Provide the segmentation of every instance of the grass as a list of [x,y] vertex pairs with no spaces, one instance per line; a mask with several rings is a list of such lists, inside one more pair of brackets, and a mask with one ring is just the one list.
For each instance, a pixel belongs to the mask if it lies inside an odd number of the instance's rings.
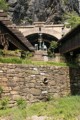
[[21,64],[22,63],[22,59],[13,57],[7,57],[9,58],[4,57],[0,57],[0,63],[8,63]]
[[4,110],[0,110],[0,116],[8,117],[6,116],[8,116],[12,118],[12,120],[21,120],[19,119],[24,120],[29,116],[37,115],[38,116],[47,116],[53,118],[50,120],[53,120],[54,117],[54,120],[78,120],[76,119],[79,115],[80,117],[80,96],[72,96],[68,97],[55,99],[53,99],[47,102],[40,102],[27,105],[26,109],[22,109],[16,108],[9,109],[9,108]]
[[[38,116],[42,115],[45,116],[43,115],[52,116],[57,119],[59,118],[59,117],[64,119],[65,120],[69,120],[70,118],[70,120],[74,118],[80,114],[80,97],[78,96],[74,96],[76,97],[68,97],[59,99],[55,99],[51,101],[45,103],[43,102],[34,104],[28,108],[28,113],[29,115],[33,114],[31,115],[37,114]],[[35,114],[34,112],[35,110]]]
[[63,63],[59,62],[61,63],[55,62],[54,62],[50,61],[52,62],[48,61],[49,62],[41,61],[33,61],[29,59],[23,59],[16,57],[0,57],[0,63],[6,63],[19,64],[26,64],[39,65],[52,66],[60,66],[67,67],[65,66],[73,67],[77,67],[77,65],[76,64],[68,63]]

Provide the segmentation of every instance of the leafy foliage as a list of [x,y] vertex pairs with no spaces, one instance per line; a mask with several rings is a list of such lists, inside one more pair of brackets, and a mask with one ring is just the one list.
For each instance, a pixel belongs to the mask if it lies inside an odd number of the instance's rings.
[[48,50],[48,53],[49,57],[53,57],[54,55],[54,51],[57,47],[57,42],[56,41],[52,41],[50,44],[50,46]]
[[66,13],[64,16],[65,21],[69,23],[69,25],[73,28],[77,26],[79,23],[80,25],[80,18],[78,14],[74,12],[72,13]]
[[4,10],[4,11],[8,10],[8,5],[5,0],[0,0],[0,9]]
[[52,41],[50,44],[50,48],[52,49],[56,49],[57,47],[57,42],[56,41]]
[[26,57],[26,51],[21,51],[21,58],[25,59]]
[[26,108],[27,103],[26,102],[23,98],[19,98],[16,102],[17,102],[17,106],[22,109]]
[[1,86],[0,87],[0,96],[3,92],[3,90]]
[[6,109],[8,106],[9,98],[6,97],[4,98],[0,101],[1,107],[1,109]]
[[28,59],[32,57],[33,55],[31,52],[27,51],[21,51],[21,58],[23,59],[27,58]]

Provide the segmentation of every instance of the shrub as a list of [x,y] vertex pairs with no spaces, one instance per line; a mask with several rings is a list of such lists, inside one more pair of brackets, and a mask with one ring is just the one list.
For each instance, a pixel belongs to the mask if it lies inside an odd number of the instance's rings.
[[3,51],[4,50],[0,49],[0,56],[3,56]]
[[26,51],[21,51],[21,58],[24,59],[26,58]]
[[8,106],[9,98],[6,97],[4,98],[0,101],[1,107],[1,109],[6,109]]
[[8,9],[8,5],[6,1],[7,0],[0,0],[0,9],[4,9],[2,10],[7,11]]
[[0,99],[1,97],[1,96],[3,92],[3,90],[1,86],[0,87]]
[[1,86],[0,87],[0,96],[3,92],[3,90]]
[[[69,12],[65,14],[64,13],[63,19],[64,17],[65,22],[69,23],[67,25],[72,27],[70,28],[73,28],[77,26],[79,23],[80,25],[80,16],[77,16],[79,15],[75,12]],[[65,25],[66,27],[66,24]]]
[[58,43],[55,41],[53,41],[50,43],[50,47],[48,49],[48,56],[51,57],[56,56],[54,54],[54,50],[58,47]]
[[22,98],[20,98],[15,102],[17,102],[17,106],[21,109],[27,108],[26,107],[27,103],[25,102],[27,101]]

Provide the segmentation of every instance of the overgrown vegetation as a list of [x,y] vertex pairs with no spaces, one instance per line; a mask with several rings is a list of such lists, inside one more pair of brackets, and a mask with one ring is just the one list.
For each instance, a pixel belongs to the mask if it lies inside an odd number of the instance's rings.
[[1,86],[0,87],[0,98],[3,92],[3,90]]
[[21,64],[22,63],[22,59],[15,57],[7,57],[9,58],[4,57],[0,57],[0,62],[3,63],[8,63]]
[[5,63],[18,64],[23,64],[36,65],[40,65],[53,66],[61,66],[68,67],[66,66],[73,67],[77,67],[79,66],[75,63],[66,63],[56,62],[50,61],[52,62],[48,61],[47,62],[41,61],[33,61],[30,59],[24,59],[16,57],[0,57],[0,63]]
[[46,102],[40,102],[27,105],[28,106],[24,109],[15,108],[9,109],[9,108],[1,110],[0,111],[0,116],[9,117],[14,120],[21,120],[19,119],[23,120],[27,119],[28,116],[34,116],[32,115],[42,116],[46,116],[51,117],[51,120],[75,120],[80,119],[80,96],[70,96],[70,97],[51,99],[50,101]]
[[17,99],[16,103],[17,101],[17,106],[21,109],[27,108],[26,107],[27,103],[26,100],[22,99],[24,98],[21,98]]
[[8,105],[9,99],[10,98],[6,97],[0,100],[0,109],[7,109]]
[[69,12],[65,14],[63,18],[65,19],[65,22],[69,23],[65,25],[71,26],[71,28],[73,28],[77,26],[79,23],[80,25],[80,16],[75,12],[69,13]]
[[6,11],[8,10],[8,3],[7,5],[6,0],[0,0],[0,9]]
[[50,44],[50,46],[48,50],[48,56],[50,57],[54,57],[55,56],[54,51],[57,47],[58,45],[59,44],[55,41],[52,41]]
[[[65,66],[74,67],[78,67],[78,64],[74,63],[75,62],[70,63],[66,62],[67,63],[63,62],[64,63],[59,62],[47,61],[48,62],[44,61],[33,61],[31,58],[33,57],[33,53],[32,53],[28,51],[24,51],[18,50],[12,51],[8,50],[10,51],[6,50],[0,50],[0,63],[4,63],[19,64],[25,64],[40,65],[46,65],[61,66]],[[50,50],[54,51],[49,53],[51,54],[49,55],[52,55],[49,57],[51,57],[54,56],[55,58],[55,55],[54,50],[57,48],[57,42],[53,41],[52,41],[50,46]]]

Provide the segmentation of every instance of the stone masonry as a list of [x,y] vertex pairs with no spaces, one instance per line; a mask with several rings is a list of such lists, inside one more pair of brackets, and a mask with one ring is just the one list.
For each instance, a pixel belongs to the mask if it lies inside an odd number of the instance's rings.
[[30,102],[35,102],[37,101],[49,99],[49,97],[57,97],[66,96],[71,94],[70,75],[70,71],[68,67],[49,66],[39,65],[40,66],[30,65],[25,65],[7,64],[0,64],[0,85],[3,89],[2,97],[6,96],[10,98],[11,102],[11,104],[15,104],[15,102],[17,99],[22,97],[23,98]]

